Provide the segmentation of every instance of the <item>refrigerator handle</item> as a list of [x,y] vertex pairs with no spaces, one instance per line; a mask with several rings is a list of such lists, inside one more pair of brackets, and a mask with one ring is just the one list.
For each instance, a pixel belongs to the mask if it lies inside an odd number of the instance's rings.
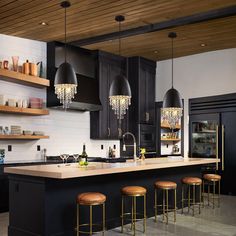
[[[219,159],[218,149],[219,145],[218,132],[219,134],[219,127],[217,124],[216,129],[216,159]],[[219,170],[219,164],[217,161],[216,166],[216,170]]]
[[223,124],[222,127],[222,160],[221,158],[222,171],[224,171],[224,154],[225,140],[224,142],[225,138],[225,128]]

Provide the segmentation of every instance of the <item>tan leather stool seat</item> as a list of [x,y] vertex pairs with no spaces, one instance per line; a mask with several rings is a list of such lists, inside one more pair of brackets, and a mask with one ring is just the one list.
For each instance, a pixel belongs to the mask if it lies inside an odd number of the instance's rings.
[[155,186],[156,188],[167,189],[175,189],[177,188],[177,184],[175,182],[169,181],[157,181],[156,183],[155,181]]
[[106,196],[104,194],[97,192],[88,192],[84,193],[81,193],[83,194],[78,195],[77,199],[77,203],[81,204],[82,205],[90,205],[103,204],[106,200]]
[[121,190],[121,193],[125,195],[133,196],[134,195],[142,195],[146,194],[147,190],[143,187],[139,186],[125,186],[127,187],[123,187]]
[[200,178],[196,177],[185,177],[182,179],[182,183],[187,184],[193,185],[197,185],[202,184],[202,180]]
[[221,176],[216,174],[204,174],[203,178],[206,180],[211,181],[217,181],[221,180]]

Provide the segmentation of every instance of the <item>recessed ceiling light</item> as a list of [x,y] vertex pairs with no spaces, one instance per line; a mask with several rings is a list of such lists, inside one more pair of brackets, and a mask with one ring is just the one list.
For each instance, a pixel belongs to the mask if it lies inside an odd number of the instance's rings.
[[47,26],[49,24],[46,22],[40,22],[39,24],[43,26]]
[[156,50],[153,52],[156,54],[159,52]]
[[200,45],[201,47],[205,47],[207,45],[205,43],[201,43]]

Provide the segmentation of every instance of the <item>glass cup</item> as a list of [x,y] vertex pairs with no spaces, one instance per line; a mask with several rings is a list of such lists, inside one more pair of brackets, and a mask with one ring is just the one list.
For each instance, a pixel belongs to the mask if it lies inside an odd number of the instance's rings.
[[63,164],[66,163],[69,156],[68,154],[64,154],[60,155],[60,157],[62,160]]

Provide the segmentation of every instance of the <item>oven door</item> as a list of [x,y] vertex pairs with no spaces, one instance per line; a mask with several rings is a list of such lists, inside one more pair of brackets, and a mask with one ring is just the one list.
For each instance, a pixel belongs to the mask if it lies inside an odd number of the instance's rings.
[[140,136],[139,142],[139,146],[140,148],[144,148],[146,149],[146,153],[147,155],[150,154],[150,155],[152,154],[156,155],[156,143],[155,145],[156,139],[156,129],[154,125],[143,124],[139,124],[139,138]]

